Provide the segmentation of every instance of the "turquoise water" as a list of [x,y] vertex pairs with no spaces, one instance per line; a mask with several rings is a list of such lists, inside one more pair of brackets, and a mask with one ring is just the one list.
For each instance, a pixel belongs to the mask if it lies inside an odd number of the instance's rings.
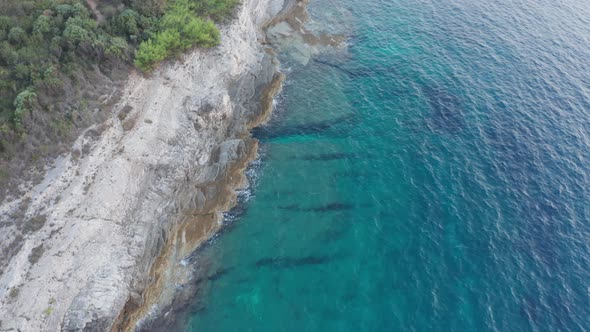
[[210,276],[191,308],[187,331],[590,331],[590,3],[579,0],[547,1],[413,0],[311,0],[310,10],[316,21],[328,17],[341,20],[353,30],[347,54],[319,55],[305,67],[283,56],[282,62],[289,75],[271,123],[254,133],[262,141],[260,161],[248,171],[253,183],[251,193],[242,193],[242,205],[227,216],[227,229],[198,253],[210,262]]

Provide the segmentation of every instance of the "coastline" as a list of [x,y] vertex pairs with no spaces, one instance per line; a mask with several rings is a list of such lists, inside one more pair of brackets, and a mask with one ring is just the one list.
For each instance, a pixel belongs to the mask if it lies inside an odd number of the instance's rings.
[[[262,74],[262,79],[256,76],[253,81],[250,75],[241,76],[228,90],[240,91],[243,87],[254,86],[254,95],[247,96],[230,95],[235,105],[244,107],[251,112],[237,119],[242,123],[237,135],[244,144],[239,146],[237,156],[227,163],[225,174],[215,179],[212,184],[218,194],[205,202],[203,207],[194,207],[180,216],[178,221],[156,258],[149,272],[150,283],[142,292],[142,302],[137,304],[135,297],[130,297],[125,306],[116,319],[111,331],[119,331],[142,330],[142,324],[149,322],[166,311],[176,297],[175,291],[179,282],[185,282],[191,278],[192,271],[186,268],[183,261],[220,231],[223,225],[223,213],[230,211],[237,203],[238,190],[247,188],[249,184],[245,172],[248,166],[258,157],[258,141],[250,135],[250,131],[268,121],[273,109],[273,100],[282,88],[286,76],[278,68],[278,63],[273,50],[268,48],[263,50],[268,57],[269,62],[263,66],[258,74]],[[267,19],[260,27],[263,41],[260,46],[266,45],[266,30],[273,21],[273,17],[278,17],[294,5],[298,0],[270,0],[268,1],[282,1],[281,10]],[[223,151],[213,151],[211,158],[218,158]],[[195,193],[187,192],[186,196],[191,196]],[[193,191],[192,185],[188,190]]]
[[257,140],[249,136],[249,131],[255,127],[266,122],[272,110],[272,99],[280,90],[285,76],[281,73],[276,71],[271,81],[266,84],[260,95],[261,112],[247,121],[247,131],[243,133],[245,145],[241,147],[242,151],[241,156],[230,163],[225,176],[215,180],[214,185],[220,194],[205,204],[209,207],[187,211],[176,225],[156,259],[149,272],[149,279],[153,281],[143,290],[141,303],[137,303],[134,298],[130,297],[124,308],[117,318],[112,330],[123,331],[129,331],[141,326],[145,322],[166,312],[168,307],[176,297],[175,290],[178,283],[187,282],[192,272],[186,268],[182,261],[217,233],[222,227],[223,213],[228,211],[237,204],[237,190],[248,187],[248,181],[244,173],[249,164],[257,157],[258,147]]
[[[190,318],[187,314],[192,311],[191,307],[200,302],[208,288],[205,281],[213,280],[224,275],[228,271],[211,269],[214,264],[198,254],[209,244],[212,237],[226,230],[227,223],[221,215],[210,236],[201,237],[191,251],[185,252],[179,267],[172,264],[162,264],[168,268],[158,267],[153,272],[154,276],[161,276],[167,273],[170,274],[170,269],[177,269],[173,274],[178,278],[173,282],[165,282],[159,285],[154,284],[152,298],[156,300],[149,306],[144,305],[138,310],[132,310],[135,316],[131,321],[138,321],[139,331],[156,331],[181,330]],[[275,59],[278,59],[278,52],[288,55],[305,66],[314,55],[331,50],[344,48],[345,35],[333,35],[308,29],[305,25],[310,19],[307,9],[309,0],[286,0],[281,10],[262,25],[264,40],[261,44],[271,46],[265,50]],[[237,165],[235,174],[242,179],[240,186],[236,184],[226,197],[231,199],[231,203],[220,210],[224,213],[232,214],[233,209],[242,210],[244,202],[238,198],[238,191],[251,189],[247,188],[248,179],[245,174],[246,170],[258,156],[258,139],[252,138],[251,130],[267,123],[273,110],[274,99],[280,92],[286,75],[276,69],[274,76],[267,84],[256,89],[261,91],[258,100],[260,104],[260,113],[249,119],[246,124],[246,137],[255,144],[245,159],[243,164]],[[169,259],[174,249],[170,249],[160,260]],[[130,330],[132,326],[124,324],[122,330]],[[207,220],[200,220],[199,225],[207,224]],[[182,276],[178,277],[178,270],[183,270]],[[164,289],[173,284],[175,289]],[[202,309],[201,305],[197,304],[198,308]]]
[[[273,56],[262,47],[263,23],[283,9],[282,1],[254,0],[242,3],[236,18],[222,29],[222,46],[210,51],[195,50],[182,61],[164,65],[149,78],[132,75],[111,118],[104,124],[88,128],[74,144],[74,153],[59,159],[40,184],[25,196],[31,202],[26,213],[29,217],[43,216],[45,222],[38,231],[29,235],[0,278],[0,305],[1,328],[44,331],[65,330],[128,330],[170,295],[166,286],[183,275],[179,262],[220,228],[221,214],[235,204],[237,189],[246,185],[243,171],[256,154],[257,142],[249,136],[249,129],[265,121],[269,114],[273,96],[280,88],[283,77],[277,70]],[[36,248],[43,248],[41,255],[34,262],[29,258]],[[6,213],[16,204],[9,202],[0,207]]]

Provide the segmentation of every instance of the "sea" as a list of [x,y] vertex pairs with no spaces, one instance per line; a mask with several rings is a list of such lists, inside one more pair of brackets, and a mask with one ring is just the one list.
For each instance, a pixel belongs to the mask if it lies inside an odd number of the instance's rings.
[[281,69],[287,77],[270,122],[252,132],[261,141],[258,159],[248,169],[250,188],[240,193],[239,206],[226,214],[224,230],[197,252],[208,260],[211,272],[202,291],[193,298],[182,331],[590,331],[590,0],[311,0],[308,6],[310,27],[330,33],[346,32],[346,48],[321,52],[302,62],[279,50]]

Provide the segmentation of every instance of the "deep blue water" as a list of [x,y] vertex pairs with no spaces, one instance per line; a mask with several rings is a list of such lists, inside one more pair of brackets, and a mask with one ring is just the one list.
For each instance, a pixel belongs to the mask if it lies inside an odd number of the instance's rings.
[[283,54],[282,62],[289,75],[271,123],[254,133],[262,141],[260,165],[251,169],[253,195],[240,209],[231,227],[200,252],[212,262],[211,273],[223,271],[207,281],[206,290],[197,296],[188,331],[590,331],[590,2],[579,0],[402,0],[311,0],[310,9],[315,24],[338,21],[353,30],[347,52],[319,55],[304,67]]

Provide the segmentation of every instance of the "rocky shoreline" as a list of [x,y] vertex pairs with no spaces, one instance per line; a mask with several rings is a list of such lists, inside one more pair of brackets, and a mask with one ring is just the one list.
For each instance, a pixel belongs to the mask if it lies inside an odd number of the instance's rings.
[[[222,44],[211,51],[196,50],[177,63],[165,65],[147,78],[134,74],[129,80],[111,118],[102,124],[88,128],[75,143],[71,153],[58,159],[40,184],[23,197],[3,202],[0,209],[4,224],[24,199],[28,202],[25,217],[39,221],[38,228],[27,235],[0,277],[0,330],[43,331],[80,331],[133,330],[141,319],[171,301],[175,282],[187,277],[180,261],[219,229],[222,213],[235,204],[235,190],[245,185],[244,169],[256,154],[257,142],[249,136],[249,129],[265,121],[272,104],[272,97],[278,90],[282,81],[271,51],[264,49],[264,24],[284,7],[281,0],[245,0],[238,10],[237,18],[222,29]],[[7,232],[1,240],[11,242]]]

